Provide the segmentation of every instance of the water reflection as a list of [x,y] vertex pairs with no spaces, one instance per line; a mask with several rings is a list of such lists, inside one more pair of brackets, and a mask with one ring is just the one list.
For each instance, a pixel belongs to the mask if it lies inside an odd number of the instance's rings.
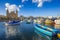
[[27,24],[23,22],[19,24],[21,25],[15,25],[11,26],[13,25],[7,26],[6,27],[2,21],[0,24],[0,40],[32,40],[34,28],[34,25],[32,24]]
[[19,25],[14,25],[16,26],[6,26],[6,32],[7,38],[10,37],[15,36],[19,34],[20,34]]
[[[20,32],[20,25],[14,25],[14,26],[6,26],[6,29],[5,32],[6,32],[6,39],[9,39],[12,40],[12,39],[17,39],[18,38],[21,39],[20,35],[21,36],[21,32]],[[20,37],[20,38],[19,37]]]

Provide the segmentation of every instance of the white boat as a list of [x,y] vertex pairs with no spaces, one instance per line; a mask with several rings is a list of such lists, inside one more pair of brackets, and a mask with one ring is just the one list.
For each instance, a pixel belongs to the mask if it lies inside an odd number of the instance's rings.
[[7,25],[20,25],[20,21],[14,20],[15,21],[4,22],[6,26]]

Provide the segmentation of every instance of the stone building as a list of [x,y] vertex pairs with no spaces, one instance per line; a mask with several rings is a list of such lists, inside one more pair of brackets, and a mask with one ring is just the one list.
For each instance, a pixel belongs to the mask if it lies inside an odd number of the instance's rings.
[[16,10],[17,11],[13,11],[9,12],[9,10],[6,10],[6,14],[7,18],[11,18],[16,19],[18,18],[18,11]]

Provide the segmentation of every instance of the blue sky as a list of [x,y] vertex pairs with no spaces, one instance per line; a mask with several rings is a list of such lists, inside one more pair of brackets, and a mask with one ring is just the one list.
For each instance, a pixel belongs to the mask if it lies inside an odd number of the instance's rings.
[[[21,1],[23,0],[0,0],[0,15],[6,15],[6,12],[5,7],[6,9],[5,5],[6,3],[10,3],[11,5],[14,4],[18,6],[18,5],[22,5],[24,6],[20,8],[19,12],[18,13],[20,17],[20,15],[29,16],[56,16],[58,15],[56,14],[60,14],[60,0],[51,0],[51,2],[44,2],[42,7],[37,7],[38,3],[32,3],[32,0],[29,0],[22,3]],[[60,15],[59,15],[59,16],[60,16]]]

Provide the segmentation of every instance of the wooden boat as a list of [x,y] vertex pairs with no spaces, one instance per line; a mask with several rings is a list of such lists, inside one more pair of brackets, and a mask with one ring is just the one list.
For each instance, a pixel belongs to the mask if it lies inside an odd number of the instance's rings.
[[46,37],[47,39],[47,35],[49,40],[51,40],[55,39],[56,40],[58,38],[59,39],[60,38],[60,34],[58,30],[49,28],[50,27],[43,26],[39,24],[35,24],[34,29],[35,27],[34,31],[35,30],[34,32],[38,35],[44,37]]

